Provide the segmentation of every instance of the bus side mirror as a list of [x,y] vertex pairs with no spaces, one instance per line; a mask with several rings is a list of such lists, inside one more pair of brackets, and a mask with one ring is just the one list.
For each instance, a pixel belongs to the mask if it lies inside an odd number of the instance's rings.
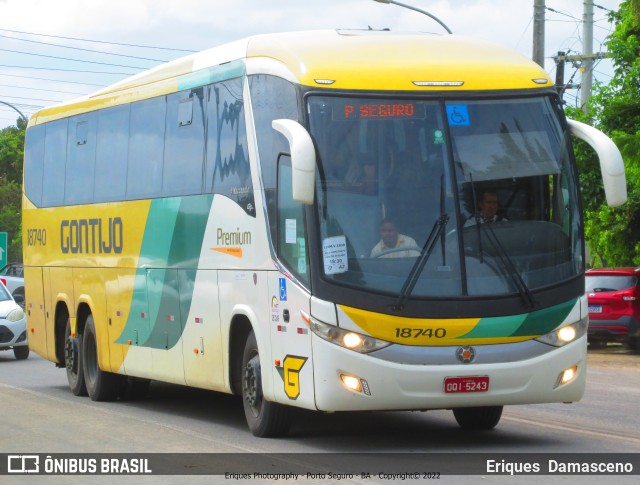
[[292,168],[292,195],[294,200],[303,204],[309,205],[313,203],[315,186],[316,157],[314,144],[308,132],[298,122],[287,119],[279,119],[272,122],[272,127],[277,131],[283,134],[289,142]]
[[578,138],[583,140],[591,146],[596,152],[599,158],[601,171],[605,193],[608,205],[612,207],[616,207],[625,203],[627,199],[627,195],[626,180],[623,160],[619,150],[612,140],[603,133],[596,129],[583,123],[573,120],[567,120],[572,134]]

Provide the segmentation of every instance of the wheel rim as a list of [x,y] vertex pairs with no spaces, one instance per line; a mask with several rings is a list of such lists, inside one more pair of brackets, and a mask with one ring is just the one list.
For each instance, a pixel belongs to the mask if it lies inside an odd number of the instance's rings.
[[77,339],[68,336],[65,343],[64,355],[65,357],[65,366],[68,372],[76,375],[78,370],[78,344]]
[[259,416],[261,410],[262,404],[261,377],[259,355],[256,354],[248,361],[244,369],[243,376],[243,394],[245,402],[251,410],[254,416]]

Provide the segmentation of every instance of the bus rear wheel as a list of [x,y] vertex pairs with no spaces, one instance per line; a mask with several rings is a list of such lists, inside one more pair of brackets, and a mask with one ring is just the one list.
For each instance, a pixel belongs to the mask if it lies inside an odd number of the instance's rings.
[[287,435],[291,422],[291,410],[285,406],[265,400],[262,391],[261,369],[259,352],[255,335],[253,331],[249,334],[246,342],[242,362],[242,394],[245,416],[249,427],[254,436],[261,437],[277,437]]
[[64,348],[64,359],[67,378],[70,389],[75,396],[86,396],[87,394],[84,378],[83,368],[81,360],[81,355],[82,339],[81,335],[76,336],[72,336],[70,322],[67,316],[65,331]]
[[103,371],[99,368],[97,348],[97,341],[94,320],[90,314],[86,321],[82,341],[82,364],[86,388],[90,398],[94,401],[110,401],[116,399],[120,393],[121,383],[121,376],[108,372]]
[[456,420],[462,429],[487,430],[492,429],[499,423],[503,410],[503,406],[489,406],[485,407],[479,407],[461,408],[453,409],[453,413]]

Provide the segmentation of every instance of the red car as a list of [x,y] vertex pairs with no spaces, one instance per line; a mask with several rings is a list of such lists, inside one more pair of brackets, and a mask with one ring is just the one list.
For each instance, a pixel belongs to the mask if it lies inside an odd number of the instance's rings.
[[599,346],[611,341],[629,343],[631,348],[640,351],[640,268],[603,268],[586,271],[586,289],[588,301],[589,320],[588,337],[591,346]]

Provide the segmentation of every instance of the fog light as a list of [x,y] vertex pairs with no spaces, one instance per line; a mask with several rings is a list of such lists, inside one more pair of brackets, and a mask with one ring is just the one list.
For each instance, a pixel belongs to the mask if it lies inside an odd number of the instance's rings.
[[368,396],[371,396],[369,386],[366,380],[357,377],[352,375],[344,374],[340,374],[341,381],[346,388],[352,391],[362,393]]
[[575,365],[566,369],[559,375],[558,380],[555,387],[566,384],[573,380],[577,374],[577,365]]

